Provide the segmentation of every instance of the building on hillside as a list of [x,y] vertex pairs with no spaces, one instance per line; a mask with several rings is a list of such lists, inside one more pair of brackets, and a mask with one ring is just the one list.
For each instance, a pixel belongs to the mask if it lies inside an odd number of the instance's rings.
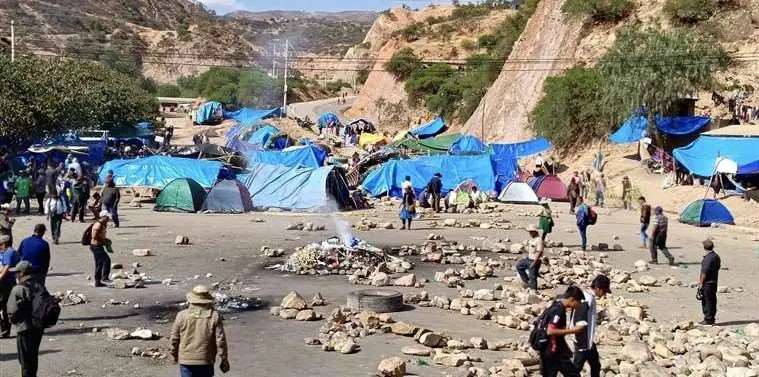
[[192,108],[196,106],[202,102],[202,100],[195,98],[166,97],[157,97],[160,105],[160,109],[161,113],[165,114],[182,113],[182,114],[189,113]]

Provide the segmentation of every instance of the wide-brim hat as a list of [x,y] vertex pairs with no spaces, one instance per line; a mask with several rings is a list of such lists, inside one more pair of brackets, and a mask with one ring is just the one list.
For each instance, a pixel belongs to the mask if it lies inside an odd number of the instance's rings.
[[32,264],[28,261],[23,260],[19,262],[13,267],[9,269],[12,272],[16,272],[21,273],[25,275],[28,275],[32,270]]
[[527,224],[526,231],[529,232],[538,232],[538,231],[537,227],[533,224],[529,224],[528,226]]
[[214,304],[214,299],[210,292],[209,288],[203,285],[199,285],[194,287],[191,292],[187,293],[186,297],[187,301],[191,304]]

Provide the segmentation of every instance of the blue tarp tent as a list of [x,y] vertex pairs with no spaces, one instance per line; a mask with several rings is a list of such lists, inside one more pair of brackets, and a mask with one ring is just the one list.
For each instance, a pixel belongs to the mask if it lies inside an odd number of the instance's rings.
[[202,124],[215,121],[219,117],[223,116],[223,111],[221,103],[213,101],[210,101],[203,104],[198,108],[195,120],[195,123]]
[[238,180],[247,188],[250,193],[254,208],[262,209],[271,208],[279,208],[289,210],[318,212],[333,211],[345,207],[349,198],[348,189],[344,179],[339,179],[334,171],[334,167],[306,168],[296,168],[279,165],[251,164],[248,168],[248,173],[237,176]]
[[238,110],[229,112],[224,111],[224,119],[233,119],[237,121],[242,124],[246,125],[253,124],[261,120],[275,116],[277,116],[281,114],[280,108],[268,109],[259,109],[243,108]]
[[104,164],[99,173],[99,183],[104,182],[109,170],[114,170],[114,180],[117,186],[132,186],[162,189],[169,183],[179,178],[191,178],[205,188],[209,188],[213,186],[223,166],[221,162],[161,156],[153,156],[145,158],[109,161]]
[[413,136],[419,139],[424,139],[433,137],[445,131],[446,125],[442,117],[438,117],[428,123],[411,130],[409,133]]
[[618,130],[611,135],[610,134],[609,140],[614,143],[621,144],[633,143],[639,141],[643,136],[646,130],[648,122],[646,116],[634,115],[626,120]]
[[495,155],[507,155],[517,159],[529,157],[543,152],[552,148],[552,144],[546,138],[540,137],[534,139],[522,142],[503,144],[490,144],[491,151]]
[[247,142],[256,145],[265,146],[268,142],[271,137],[279,133],[279,129],[273,126],[269,125],[265,125],[257,130],[248,138]]
[[759,156],[759,137],[743,137],[715,136],[701,135],[692,143],[684,147],[675,149],[673,152],[674,158],[690,172],[695,175],[703,177],[708,177],[714,174],[715,165],[718,157],[722,157],[727,158],[736,162],[739,167],[756,161]]
[[328,126],[331,122],[335,125],[340,126],[341,124],[339,117],[335,114],[330,112],[326,112],[319,117],[318,122],[319,127],[323,128]]
[[315,168],[324,166],[324,161],[327,154],[324,150],[314,145],[287,148],[281,151],[256,151],[246,154],[249,163],[259,163],[273,165],[282,165],[290,167],[306,167]]
[[[710,117],[698,116],[675,116],[667,117],[657,116],[655,118],[657,129],[662,133],[676,136],[693,134],[708,125],[711,121]],[[637,114],[627,119],[617,131],[610,135],[609,141],[620,144],[633,143],[639,141],[643,136],[647,128],[648,121],[646,116]]]
[[468,179],[472,179],[482,191],[489,192],[495,190],[495,177],[493,171],[493,166],[489,155],[484,154],[476,156],[448,156],[442,155],[421,157],[408,160],[392,160],[384,163],[378,168],[370,172],[363,182],[364,189],[374,196],[379,196],[388,193],[392,196],[401,196],[401,185],[405,176],[410,176],[415,191],[419,192],[423,190],[431,177],[436,173],[440,172],[443,176],[442,180],[444,194],[453,189],[460,183]]
[[759,160],[741,165],[738,168],[737,174],[740,175],[748,175],[759,174]]
[[481,154],[487,151],[487,145],[483,143],[480,139],[474,136],[470,135],[464,135],[455,141],[450,147],[449,152],[452,155],[472,155]]

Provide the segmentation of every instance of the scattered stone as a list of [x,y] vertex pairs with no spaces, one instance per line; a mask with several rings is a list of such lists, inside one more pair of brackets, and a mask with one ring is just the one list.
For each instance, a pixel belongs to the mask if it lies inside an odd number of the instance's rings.
[[648,263],[644,260],[637,260],[634,264],[635,267],[637,271],[641,272],[645,271],[649,269]]
[[189,237],[185,235],[177,235],[175,239],[175,244],[178,245],[189,245],[190,243]]
[[152,331],[148,329],[137,329],[129,334],[130,338],[146,340],[151,340],[155,338],[157,338],[157,334],[156,334]]
[[413,346],[402,347],[401,352],[404,354],[414,356],[429,356],[430,354],[430,349],[426,348],[427,347]]
[[394,229],[394,227],[393,223],[389,222],[387,222],[379,224],[379,228],[391,230],[392,229]]
[[322,297],[321,293],[317,292],[314,296],[311,301],[311,306],[322,306],[326,305],[326,300]]
[[108,328],[110,329],[106,329],[106,334],[109,339],[114,340],[124,340],[129,339],[130,335],[130,333],[126,330],[118,328]]
[[652,276],[648,275],[645,275],[638,278],[638,282],[642,285],[645,286],[654,286],[658,283],[658,279]]
[[393,285],[396,286],[408,287],[412,287],[416,284],[417,280],[415,274],[408,274],[393,281]]
[[134,249],[132,252],[134,256],[143,257],[151,256],[152,254],[151,249]]
[[406,373],[406,364],[404,360],[399,357],[391,357],[381,361],[378,367],[378,376],[383,377],[403,377]]
[[444,340],[445,339],[441,336],[433,332],[423,333],[418,342],[428,347],[436,348],[441,346]]
[[290,293],[283,298],[280,307],[283,309],[291,309],[300,310],[307,309],[307,305],[304,299],[295,291],[291,291]]
[[317,315],[316,314],[313,310],[309,309],[305,309],[298,312],[295,318],[295,320],[300,321],[312,321],[318,319]]
[[457,353],[453,354],[449,353],[445,353],[440,350],[436,350],[435,356],[434,354],[433,358],[433,362],[437,364],[449,367],[458,367],[463,365],[469,358],[467,354],[461,353]]
[[390,325],[390,329],[393,334],[404,336],[412,336],[416,333],[418,329],[417,327],[404,322],[397,322]]

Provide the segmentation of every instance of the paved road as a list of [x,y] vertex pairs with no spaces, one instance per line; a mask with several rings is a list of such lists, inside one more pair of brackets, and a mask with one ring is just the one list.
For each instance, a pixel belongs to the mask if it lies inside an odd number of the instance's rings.
[[337,104],[338,98],[332,98],[307,102],[293,103],[288,106],[288,112],[292,115],[305,119],[306,117],[315,122],[324,112],[332,112],[338,115],[342,122],[341,111],[350,106],[356,99],[355,95],[350,97],[346,97],[346,104]]

